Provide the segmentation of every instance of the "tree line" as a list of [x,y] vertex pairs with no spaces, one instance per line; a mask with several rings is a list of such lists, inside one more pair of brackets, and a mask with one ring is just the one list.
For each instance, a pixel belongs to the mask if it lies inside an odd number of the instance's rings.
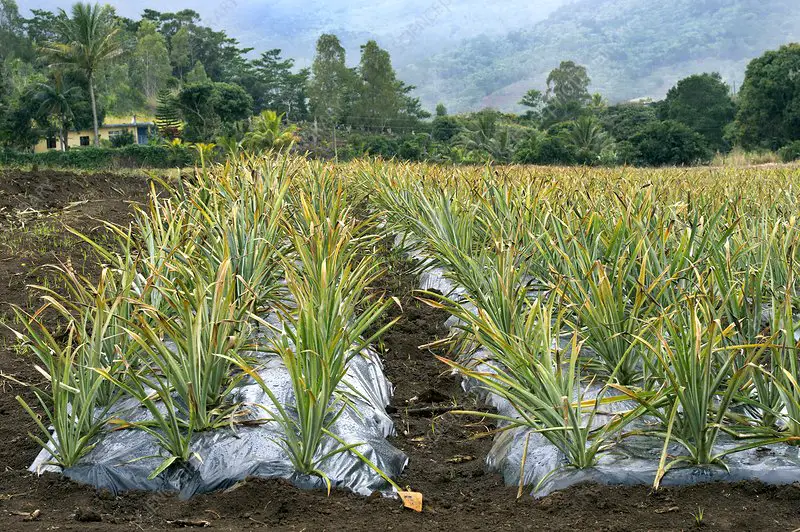
[[[105,116],[153,115],[159,129],[152,142],[214,143],[227,149],[283,149],[289,146],[321,156],[355,157],[367,154],[407,159],[476,163],[488,161],[545,164],[599,164],[685,165],[705,162],[738,146],[748,150],[779,150],[787,161],[800,155],[800,45],[790,44],[750,62],[741,91],[735,95],[717,73],[702,73],[679,81],[662,100],[610,104],[602,95],[590,93],[591,79],[586,67],[565,60],[548,75],[546,86],[528,91],[519,103],[525,113],[511,114],[488,109],[451,117],[442,103],[432,116],[413,95],[414,87],[397,78],[389,53],[372,40],[361,46],[358,64],[349,67],[346,52],[336,35],[321,35],[311,68],[300,69],[277,48],[257,55],[224,32],[203,25],[199,14],[191,9],[172,13],[145,9],[138,21],[118,16],[109,5],[76,3],[69,11],[32,10],[30,18],[22,17],[14,0],[0,0],[0,146],[28,152],[42,136],[55,137],[66,150],[69,129],[94,129],[95,136]],[[116,143],[134,142],[121,137]]]

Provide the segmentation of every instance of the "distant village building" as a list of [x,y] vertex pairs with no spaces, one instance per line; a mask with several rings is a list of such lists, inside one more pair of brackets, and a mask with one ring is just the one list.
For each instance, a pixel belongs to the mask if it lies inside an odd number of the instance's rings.
[[[117,117],[109,118],[109,122],[99,126],[99,136],[101,141],[106,140],[110,141],[113,137],[124,134],[132,134],[135,144],[146,145],[156,124],[152,121],[139,121],[135,115],[129,119]],[[69,131],[67,144],[69,149],[92,146],[94,134],[93,129]],[[58,134],[40,139],[34,149],[35,154],[49,151],[63,149]]]

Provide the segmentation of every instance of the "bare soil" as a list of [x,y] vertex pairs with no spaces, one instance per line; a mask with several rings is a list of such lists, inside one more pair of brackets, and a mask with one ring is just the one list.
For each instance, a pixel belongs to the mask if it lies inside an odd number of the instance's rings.
[[[29,358],[19,352],[10,333],[0,333],[0,530],[136,530],[160,530],[207,526],[224,530],[258,529],[283,530],[518,530],[794,530],[800,527],[800,485],[776,487],[753,483],[707,485],[663,489],[655,494],[647,487],[579,486],[540,500],[527,497],[517,500],[515,488],[506,487],[499,476],[485,472],[484,461],[492,440],[484,436],[492,428],[474,420],[440,413],[453,406],[474,407],[472,399],[463,394],[455,377],[446,372],[429,350],[418,348],[442,336],[445,316],[413,299],[414,279],[400,264],[383,281],[383,288],[400,299],[403,308],[391,311],[402,318],[384,339],[386,373],[397,389],[391,410],[398,432],[392,443],[409,455],[410,463],[399,482],[425,494],[425,510],[419,514],[402,508],[397,501],[379,497],[363,498],[344,492],[304,492],[282,481],[250,479],[227,491],[182,501],[170,494],[132,493],[116,496],[74,483],[57,475],[34,476],[26,471],[39,449],[26,435],[35,428],[14,397],[19,394],[31,400],[25,388],[15,381],[36,382],[40,379]],[[68,260],[91,275],[99,268],[88,247],[66,231],[66,225],[98,236],[102,219],[124,224],[130,222],[130,202],[143,200],[148,186],[145,177],[44,171],[36,172],[0,171],[0,316],[11,325],[10,303],[32,311],[38,304],[36,291],[26,285],[56,283],[46,265]]]

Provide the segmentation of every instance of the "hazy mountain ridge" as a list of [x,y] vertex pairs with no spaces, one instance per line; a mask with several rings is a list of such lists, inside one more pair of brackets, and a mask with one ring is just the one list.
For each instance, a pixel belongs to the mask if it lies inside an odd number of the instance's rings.
[[402,3],[389,0],[309,0],[299,9],[295,0],[276,0],[267,5],[251,0],[245,0],[225,19],[225,23],[242,42],[260,49],[278,47],[297,58],[298,64],[309,64],[313,56],[314,44],[321,33],[336,33],[348,50],[351,62],[356,62],[359,46],[369,39],[374,39],[391,52],[398,70],[402,73],[406,64],[452,48],[468,37],[485,34],[499,37],[544,19],[557,8],[571,0],[543,0],[535,2],[520,0],[512,0],[502,3],[488,3],[483,0],[412,0]]
[[[429,110],[442,101],[453,111],[474,110],[487,105],[514,111],[521,96],[530,88],[544,88],[547,75],[561,60],[571,59],[588,66],[594,89],[613,101],[645,97],[661,98],[681,77],[704,71],[719,71],[727,82],[740,85],[748,62],[765,51],[800,38],[800,11],[795,0],[543,0],[510,0],[499,4],[480,0],[411,0],[401,3],[390,0],[308,0],[299,6],[297,0],[274,0],[267,4],[259,0],[195,1],[184,0],[129,2],[125,0],[108,0],[128,17],[148,7],[168,12],[190,7],[201,13],[204,24],[226,31],[256,53],[278,47],[300,67],[311,65],[316,40],[322,32],[336,33],[347,49],[350,65],[358,63],[359,46],[373,38],[390,52],[399,77],[419,87],[416,92]],[[73,0],[20,0],[20,8],[68,6]]]
[[561,8],[529,30],[516,31],[499,38],[481,38],[467,40],[453,51],[437,55],[408,69],[406,76],[420,87],[420,94],[427,105],[443,99],[457,111],[489,105],[511,109],[529,87],[543,88],[548,72],[563,59],[572,59],[588,66],[594,89],[615,101],[643,97],[662,97],[668,88],[681,77],[704,70],[719,70],[729,82],[741,83],[747,62],[767,50],[800,38],[800,13],[793,0],[678,0],[669,4],[659,0],[583,0]]

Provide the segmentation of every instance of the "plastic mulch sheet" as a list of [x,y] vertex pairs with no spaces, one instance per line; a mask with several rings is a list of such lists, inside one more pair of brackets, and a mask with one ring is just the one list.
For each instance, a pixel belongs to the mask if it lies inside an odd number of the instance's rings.
[[[163,453],[152,437],[140,430],[121,430],[108,432],[76,466],[63,470],[63,474],[73,480],[116,493],[133,490],[178,492],[183,498],[227,488],[248,477],[284,478],[303,488],[322,488],[326,485],[321,478],[297,473],[279,443],[284,433],[276,422],[261,422],[194,434],[190,448],[199,458],[192,458],[188,464],[171,467],[150,481],[148,477],[161,463]],[[331,431],[349,444],[361,444],[356,449],[391,478],[399,475],[407,464],[408,458],[385,439],[394,432],[392,421],[384,410],[392,397],[392,387],[383,374],[382,363],[376,353],[366,350],[351,360],[341,389],[346,390],[357,409],[347,408],[331,427]],[[328,458],[320,467],[335,488],[346,488],[364,496],[377,491],[390,495],[394,491],[375,471],[353,453],[343,452]],[[279,357],[254,352],[261,365],[259,373],[278,401],[285,405],[294,405],[294,396],[288,373]],[[267,414],[256,405],[272,406],[270,399],[258,384],[249,378],[235,392],[251,420],[262,420]],[[143,421],[150,418],[149,412],[130,397],[114,406],[112,415],[128,421]],[[29,470],[37,472],[62,470],[47,464],[51,457],[43,450]],[[338,442],[326,436],[316,454],[320,457],[342,446]]]
[[[657,473],[663,443],[660,439],[641,437],[627,438],[608,451],[601,453],[595,466],[583,470],[567,467],[562,453],[542,436],[525,429],[516,429],[499,434],[487,458],[488,469],[502,474],[507,485],[518,485],[526,440],[528,447],[524,471],[524,484],[533,488],[532,495],[541,497],[579,483],[594,482],[610,485],[652,485]],[[670,469],[661,481],[661,485],[687,485],[717,481],[730,482],[756,480],[769,484],[790,484],[800,481],[800,448],[783,444],[775,444],[730,454],[724,460],[728,470],[720,466],[680,466]],[[742,444],[723,436],[718,439],[717,452]],[[686,453],[679,445],[671,445],[668,452],[671,457]]]
[[[651,485],[656,477],[664,440],[642,436],[632,436],[616,442],[611,449],[600,454],[597,465],[583,470],[569,467],[562,452],[542,435],[526,428],[516,428],[498,434],[486,460],[489,471],[501,473],[507,485],[519,485],[522,473],[524,485],[530,487],[534,496],[541,497],[577,484],[591,482],[610,485]],[[800,481],[800,446],[774,444],[733,453],[723,458],[727,468],[719,466],[678,466],[669,470],[661,481],[661,485],[686,485],[717,481],[728,482],[755,480],[770,484],[789,484]],[[519,417],[514,408],[507,400],[485,389],[475,380],[465,378],[461,383],[465,391],[477,394],[486,405],[509,417]],[[435,289],[445,294],[460,294],[464,291],[453,284],[440,267],[423,272],[420,282],[421,289]],[[603,413],[595,418],[594,425],[606,422],[615,411],[629,409],[634,405],[630,402],[621,402],[602,406]],[[485,362],[490,354],[479,349],[464,362],[473,364],[476,369],[486,372],[492,371],[491,366]],[[718,439],[716,453],[744,444],[722,434]],[[670,445],[669,456],[678,456],[686,452],[678,445]],[[592,399],[599,390],[595,388],[586,392],[585,399]],[[452,316],[446,323],[451,329],[459,324]],[[635,421],[640,429],[647,419]]]

